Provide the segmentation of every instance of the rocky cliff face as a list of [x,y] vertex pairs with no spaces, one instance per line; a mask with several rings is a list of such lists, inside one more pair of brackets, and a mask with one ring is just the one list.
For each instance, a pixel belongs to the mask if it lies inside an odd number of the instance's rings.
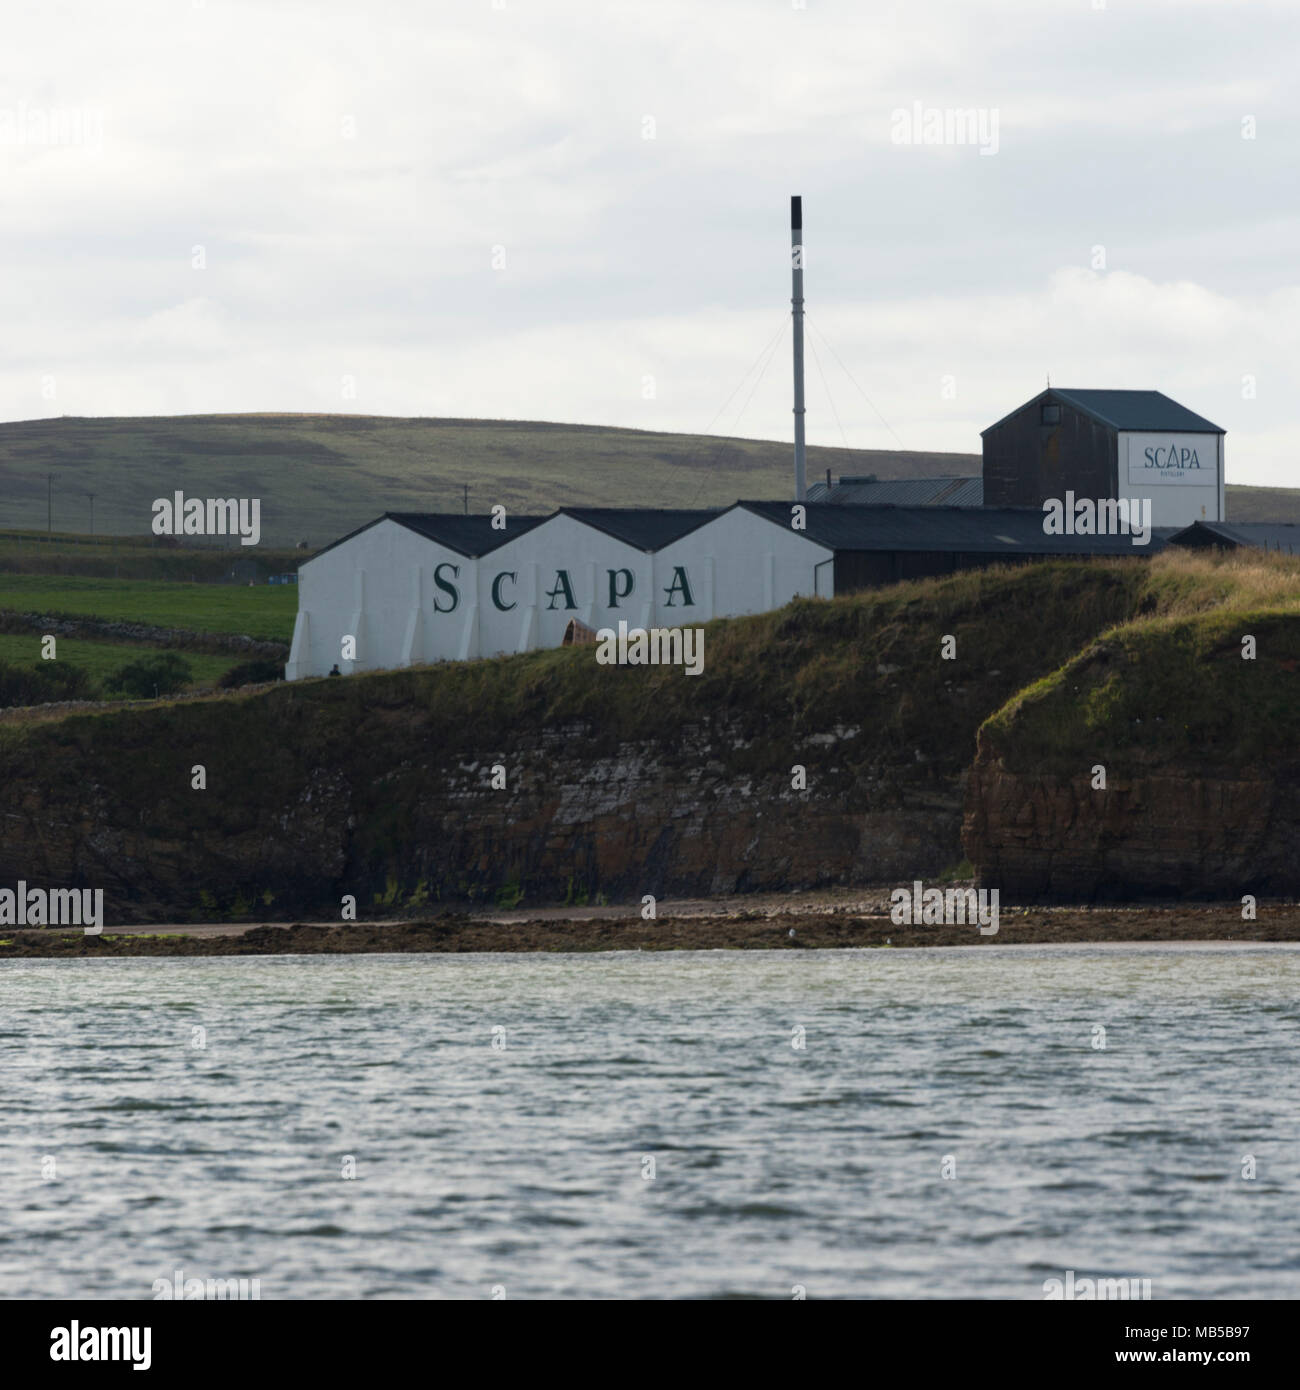
[[513,794],[483,790],[489,767],[458,767],[449,779],[445,803],[421,807],[421,823],[427,826],[414,871],[432,881],[452,882],[467,871],[490,883],[516,883],[558,899],[600,891],[613,898],[791,889],[888,878],[918,863],[936,873],[956,859],[961,802],[956,788],[902,789],[867,772],[853,775],[836,766],[804,754],[811,771],[809,790],[791,790],[790,766],[738,769],[733,757],[746,743],[732,731],[685,730],[677,747],[623,741],[609,752],[581,751],[586,729],[576,725],[500,754],[516,788]]
[[1118,630],[1085,650],[981,726],[967,790],[962,841],[981,881],[1018,900],[1095,901],[1146,897],[1235,899],[1247,894],[1300,894],[1300,617],[1288,613],[1254,614],[1213,613]]
[[[415,708],[389,709],[386,739],[372,730],[324,760],[243,753],[238,764],[276,789],[272,798],[231,777],[232,765],[199,705],[177,705],[166,749],[151,740],[146,712],[117,715],[113,767],[136,771],[115,776],[96,747],[93,720],[77,720],[84,737],[81,779],[68,786],[46,769],[20,792],[10,780],[0,852],[0,883],[103,886],[109,921],[213,920],[229,915],[338,915],[342,895],[355,895],[361,913],[470,902],[570,903],[806,887],[937,874],[959,857],[960,793],[954,784],[904,787],[887,775],[849,771],[833,757],[836,745],[852,746],[858,730],[830,730],[809,747],[810,790],[792,790],[789,766],[742,765],[752,743],[735,729],[685,728],[675,742],[608,741],[582,722],[530,733],[472,756],[438,748]],[[206,788],[189,786],[197,765],[205,766]],[[505,787],[492,786],[495,768],[504,768]]]
[[1192,775],[1163,770],[1110,782],[1106,790],[1093,790],[1090,777],[1033,776],[1010,773],[991,749],[982,748],[969,780],[961,838],[981,883],[999,887],[1005,897],[1019,901],[1113,901],[1144,897],[1233,899],[1247,893],[1291,896],[1300,891],[1300,768],[1286,776]]

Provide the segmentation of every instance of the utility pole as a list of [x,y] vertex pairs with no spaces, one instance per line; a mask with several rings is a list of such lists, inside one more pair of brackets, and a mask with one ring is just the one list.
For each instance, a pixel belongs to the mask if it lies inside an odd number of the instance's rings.
[[92,491],[88,495],[90,506],[90,534],[93,538],[94,532],[94,520],[93,507],[95,495]]
[[468,516],[468,484],[463,484],[464,492],[464,500],[463,498],[464,513]]
[[47,536],[52,534],[52,486],[53,474],[47,474]]

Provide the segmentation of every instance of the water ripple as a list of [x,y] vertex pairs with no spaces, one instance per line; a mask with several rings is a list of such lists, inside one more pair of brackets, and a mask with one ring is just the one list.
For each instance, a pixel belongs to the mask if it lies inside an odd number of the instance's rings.
[[1300,1296],[1300,1069],[1294,1068],[1300,948],[1133,948],[744,952],[0,962],[0,1245],[0,1297],[150,1298],[155,1279],[258,1277],[263,1297],[493,1297],[684,1297],[789,1298],[798,1286],[811,1297],[1041,1298],[1044,1280],[1065,1275],[1150,1278],[1154,1298]]

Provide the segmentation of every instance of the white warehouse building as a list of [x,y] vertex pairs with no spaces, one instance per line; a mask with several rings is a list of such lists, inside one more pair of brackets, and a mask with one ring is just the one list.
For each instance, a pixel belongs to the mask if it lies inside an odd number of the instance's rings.
[[[469,660],[560,645],[571,620],[593,629],[679,627],[777,609],[797,596],[822,596],[995,563],[1084,555],[1154,554],[1191,523],[1214,525],[1224,517],[1223,430],[1158,391],[1048,389],[983,432],[983,477],[816,484],[809,502],[741,501],[726,509],[562,508],[548,516],[388,513],[315,554],[298,571],[299,608],[286,675],[288,679],[410,666],[442,660]],[[1050,533],[1044,522],[1044,503],[1070,495],[1080,498],[1149,498],[1150,536]]]
[[545,518],[472,515],[389,513],[327,547],[301,566],[298,577],[299,606],[286,678],[327,675],[336,664],[341,673],[401,667],[442,660],[464,660],[559,646],[571,619],[592,627],[675,627],[775,609],[799,595],[832,595],[834,550],[793,527],[790,505],[738,503],[726,510],[564,508]]

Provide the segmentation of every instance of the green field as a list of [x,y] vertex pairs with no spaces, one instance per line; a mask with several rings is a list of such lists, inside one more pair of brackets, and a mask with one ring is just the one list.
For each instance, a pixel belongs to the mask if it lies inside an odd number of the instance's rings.
[[289,643],[297,610],[297,586],[264,584],[249,586],[99,579],[82,577],[0,574],[0,609],[130,621],[155,626],[202,632],[244,634],[254,638]]
[[192,538],[183,543],[163,545],[163,538],[144,536],[82,535],[13,530],[0,532],[0,573],[78,575],[108,579],[144,579],[205,583],[264,583],[269,576],[295,571],[307,554],[301,551],[209,545]]
[[[102,688],[121,667],[160,650],[131,644],[93,641],[59,636],[56,640],[56,661],[84,669]],[[42,639],[39,634],[0,634],[0,663],[16,667],[36,667],[45,664],[41,652]],[[182,650],[180,654],[192,669],[194,677],[191,688],[214,686],[221,675],[244,659],[240,655],[218,656]]]

